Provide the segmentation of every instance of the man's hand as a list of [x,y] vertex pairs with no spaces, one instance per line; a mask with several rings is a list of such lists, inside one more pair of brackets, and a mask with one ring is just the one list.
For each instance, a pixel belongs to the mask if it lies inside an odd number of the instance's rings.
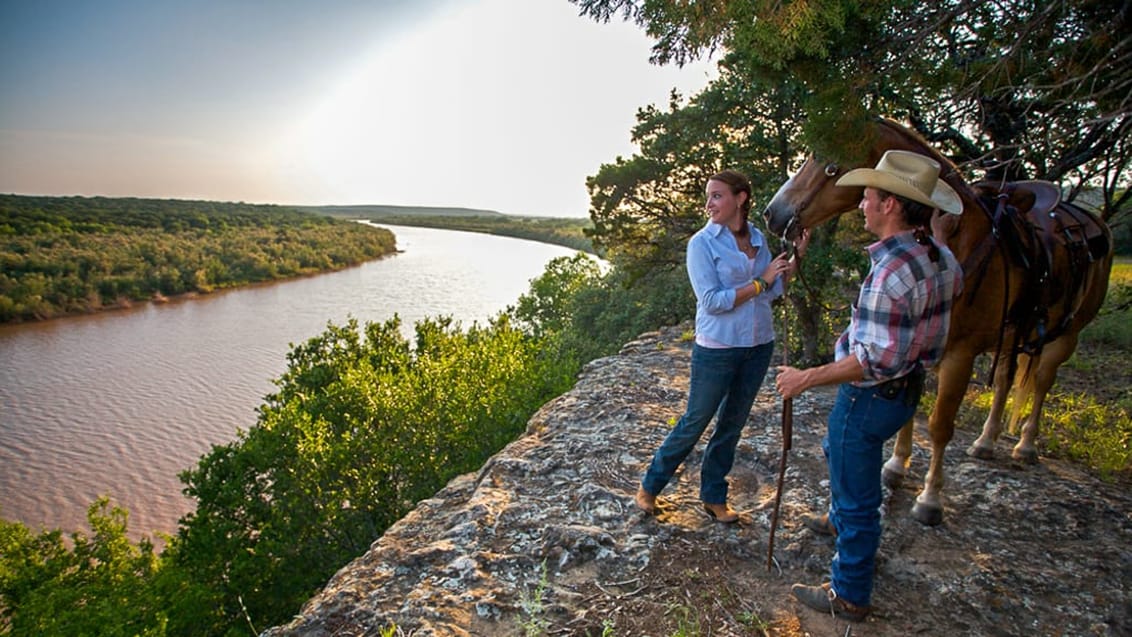
[[804,372],[796,368],[789,366],[781,366],[777,368],[776,385],[776,390],[781,394],[783,398],[792,398],[800,394],[807,388],[805,384]]
[[934,239],[941,245],[947,245],[949,238],[954,235],[957,230],[961,217],[959,214],[947,213],[937,208],[934,211],[930,223]]

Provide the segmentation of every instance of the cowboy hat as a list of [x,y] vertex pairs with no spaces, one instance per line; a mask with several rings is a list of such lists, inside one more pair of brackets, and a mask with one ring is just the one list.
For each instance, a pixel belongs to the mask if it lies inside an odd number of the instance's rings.
[[883,190],[953,214],[961,214],[964,206],[951,186],[939,178],[940,164],[929,157],[908,151],[891,150],[884,153],[874,169],[862,168],[851,170],[836,181],[837,186],[865,186]]

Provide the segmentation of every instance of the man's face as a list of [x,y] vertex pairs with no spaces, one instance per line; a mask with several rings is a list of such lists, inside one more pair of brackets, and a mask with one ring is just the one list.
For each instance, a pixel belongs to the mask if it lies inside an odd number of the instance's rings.
[[870,187],[866,187],[861,201],[858,206],[864,214],[864,221],[865,229],[879,236],[882,225],[884,208],[888,200],[882,200],[879,193],[876,189]]

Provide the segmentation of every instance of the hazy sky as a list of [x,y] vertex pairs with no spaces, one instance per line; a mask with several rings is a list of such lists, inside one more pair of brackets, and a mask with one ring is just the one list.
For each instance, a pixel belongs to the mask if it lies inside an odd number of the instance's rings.
[[589,212],[584,180],[603,164],[636,151],[629,138],[637,109],[652,103],[664,107],[673,87],[689,96],[715,76],[713,61],[679,69],[648,64],[650,41],[636,26],[619,22],[600,24],[579,16],[576,5],[561,0],[0,0],[0,193],[129,196],[293,204],[385,204],[471,207],[522,215],[585,216]]

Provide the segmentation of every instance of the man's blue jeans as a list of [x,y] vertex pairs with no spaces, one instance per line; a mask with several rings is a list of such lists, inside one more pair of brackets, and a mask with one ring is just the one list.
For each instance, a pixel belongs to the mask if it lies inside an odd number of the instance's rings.
[[773,342],[757,346],[719,349],[695,345],[692,354],[688,401],[685,413],[656,452],[640,485],[653,496],[660,493],[695,446],[714,415],[718,414],[715,429],[705,449],[701,470],[700,498],[704,503],[721,504],[727,503],[728,489],[727,476],[733,465],[735,451],[755,397],[767,373],[773,349]]
[[828,430],[822,444],[829,468],[831,498],[829,519],[837,530],[836,551],[831,567],[832,587],[840,597],[857,606],[868,606],[871,598],[876,553],[880,544],[881,531],[879,507],[882,501],[881,475],[884,445],[914,414],[917,405],[905,405],[905,391],[890,399],[882,397],[875,388],[859,388],[849,384],[842,384],[828,420]]

